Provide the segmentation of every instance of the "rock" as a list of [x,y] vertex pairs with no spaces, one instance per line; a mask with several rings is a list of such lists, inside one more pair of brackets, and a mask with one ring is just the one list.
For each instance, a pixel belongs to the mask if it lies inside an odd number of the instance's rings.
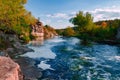
[[[26,53],[26,52],[33,52],[34,50],[33,50],[29,48],[27,46],[22,46],[22,45],[21,46],[14,47],[13,48],[11,47],[6,49],[6,50],[3,51],[3,52],[5,56],[7,55],[8,56],[12,58],[15,58],[15,57],[20,55]],[[8,54],[8,55],[7,54]]]
[[9,56],[6,52],[2,51],[0,52],[0,56],[4,56],[8,57]]
[[36,24],[31,26],[32,30],[32,33],[31,34],[36,37],[43,37],[44,35],[43,25],[41,21],[40,23],[39,20]]
[[41,38],[46,39],[53,38],[53,37],[58,35],[54,28],[51,27],[47,25],[45,26],[43,26],[42,22],[39,22],[39,20],[36,24],[31,26],[32,30],[32,33],[31,34],[36,37],[36,41],[37,40]]
[[6,52],[10,54],[14,54],[15,51],[14,48],[8,48],[7,47]]
[[19,65],[9,58],[7,57],[0,57],[0,80],[23,80],[23,75],[22,77],[21,71]]
[[17,54],[22,54],[27,52],[31,52],[35,51],[25,46],[19,46],[15,48],[17,52]]
[[42,77],[42,69],[37,68],[35,65],[36,62],[32,59],[27,57],[22,57],[14,60],[21,66],[21,70],[24,76],[24,80],[37,80],[37,79]]
[[58,35],[54,28],[51,27],[46,25],[44,28],[44,38],[47,39],[52,38]]
[[[6,34],[4,32],[0,31],[0,39],[1,41],[0,41],[0,48],[2,50],[3,53],[0,54],[1,55],[3,56],[4,55],[4,56],[8,56],[9,55],[10,57],[12,57],[12,58],[15,57],[16,55],[19,55],[28,52],[34,51],[32,49],[30,49],[27,46],[23,46],[21,43],[20,39],[18,37],[16,34]],[[3,53],[5,53],[3,54]],[[8,54],[8,55],[7,54]]]
[[45,78],[43,79],[41,80],[54,80],[56,79]]

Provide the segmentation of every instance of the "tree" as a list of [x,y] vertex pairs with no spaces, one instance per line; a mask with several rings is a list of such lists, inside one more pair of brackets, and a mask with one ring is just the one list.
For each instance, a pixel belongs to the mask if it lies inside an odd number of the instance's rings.
[[74,36],[75,36],[75,31],[70,27],[68,27],[64,30],[63,35],[65,36],[69,36],[67,37]]
[[105,27],[106,29],[107,23],[103,21],[101,25],[104,29]]
[[18,1],[14,0],[0,0],[0,30],[4,30],[2,31],[7,32],[13,31],[19,35],[23,35],[25,38],[25,36],[29,36],[30,34],[29,35],[30,31],[30,27],[29,27],[30,25],[35,23],[36,21],[36,20],[31,14],[31,12],[29,12],[24,8],[24,4],[28,1],[26,0],[16,0]]
[[90,13],[86,12],[85,15],[81,10],[80,12],[76,14],[76,16],[70,19],[70,22],[76,26],[77,28],[78,26],[78,30],[83,31],[85,31],[91,29],[93,25],[93,18]]
[[24,4],[28,1],[26,0],[16,0],[18,1],[14,0],[6,0],[8,1],[4,0],[0,0],[0,28],[4,28],[7,27],[7,29],[13,29],[15,27],[25,27],[27,26],[22,24],[28,24],[29,25],[33,23],[34,21],[35,23],[35,19],[31,14],[31,12],[29,12],[24,8]]

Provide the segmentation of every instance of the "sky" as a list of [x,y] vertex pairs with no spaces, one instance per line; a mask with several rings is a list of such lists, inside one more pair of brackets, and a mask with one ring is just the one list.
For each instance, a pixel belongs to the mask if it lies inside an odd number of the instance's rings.
[[33,13],[31,14],[37,18],[39,17],[41,22],[43,22],[44,25],[49,25],[56,29],[67,28],[65,27],[72,26],[70,27],[74,26],[68,21],[73,17],[80,11],[87,12],[91,13],[94,18],[94,22],[97,21],[104,20],[115,19],[117,19],[115,18],[120,19],[120,0],[28,0],[27,5],[26,3],[25,8],[29,11]]

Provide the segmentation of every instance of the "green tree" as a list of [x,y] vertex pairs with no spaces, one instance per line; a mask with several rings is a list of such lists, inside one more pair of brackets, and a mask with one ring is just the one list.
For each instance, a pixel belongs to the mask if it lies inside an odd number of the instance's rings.
[[93,22],[93,18],[90,13],[86,12],[85,15],[81,10],[80,12],[76,14],[76,16],[70,19],[70,22],[76,26],[74,27],[77,27],[80,32],[83,32],[87,30],[91,30],[94,25]]
[[19,36],[23,35],[22,36],[25,40],[25,36],[27,40],[29,40],[30,32],[30,27],[29,27],[30,25],[35,23],[36,21],[36,20],[31,14],[31,12],[28,12],[24,7],[24,6],[27,1],[28,0],[16,0],[18,1],[14,0],[0,0],[0,30],[3,30],[5,32],[9,32],[13,31],[19,35]]
[[68,27],[64,30],[63,35],[64,36],[69,36],[67,37],[75,36],[75,31],[70,27]]
[[91,39],[91,35],[93,35],[93,32],[95,25],[93,22],[93,18],[91,14],[87,12],[85,13],[84,14],[81,10],[80,12],[76,14],[76,16],[70,19],[70,22],[75,25],[76,29],[74,29],[78,31],[76,31],[77,33],[77,35],[76,36],[82,39],[83,39],[83,43],[86,44],[88,44],[90,39]]

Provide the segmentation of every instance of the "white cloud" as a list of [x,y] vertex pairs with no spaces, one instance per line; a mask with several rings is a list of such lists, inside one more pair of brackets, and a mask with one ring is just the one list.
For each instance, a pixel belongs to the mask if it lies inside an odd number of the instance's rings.
[[46,17],[52,17],[52,15],[48,14],[47,13]]
[[[94,18],[94,21],[104,20],[115,19],[117,18],[120,19],[120,7],[114,6],[110,6],[112,7],[100,8],[90,11],[84,11],[86,12],[90,12]],[[57,13],[52,15],[52,14],[45,15],[49,18],[54,18],[59,19],[57,18],[61,19],[65,19],[68,20],[76,15],[77,12],[73,11],[75,12],[67,13],[69,14],[65,13]],[[60,20],[59,22],[61,22]]]
[[102,9],[103,8],[96,9],[92,11],[88,11],[94,16],[94,21],[105,20],[114,19],[118,18],[116,19],[120,19],[120,7],[113,6],[111,7],[104,8]]
[[75,16],[76,12],[72,12],[68,14],[66,13],[60,13],[50,14],[46,15],[46,17],[51,18],[58,18],[67,19],[67,20]]
[[46,24],[49,25],[53,22],[49,19],[41,21],[44,23],[42,24]]
[[78,13],[74,11],[74,12],[69,13],[72,15],[76,15]]
[[59,20],[56,22],[61,23],[63,22],[63,20]]
[[[64,28],[70,25],[70,26],[74,26],[70,23],[69,24],[69,19],[75,16],[77,12],[78,14],[78,11],[77,11],[73,11],[75,12],[63,13],[58,13],[52,14],[44,15],[46,18],[45,22],[46,24],[50,24],[51,25],[55,27],[53,28]],[[90,12],[94,18],[94,21],[106,20],[117,19],[115,18],[120,19],[120,7],[116,6],[112,6],[110,7],[100,8],[89,11],[83,11],[86,12]]]
[[67,14],[63,13],[55,13],[57,14],[52,14],[54,15],[50,14],[46,15],[46,17],[53,18],[59,18],[68,19],[69,17]]

